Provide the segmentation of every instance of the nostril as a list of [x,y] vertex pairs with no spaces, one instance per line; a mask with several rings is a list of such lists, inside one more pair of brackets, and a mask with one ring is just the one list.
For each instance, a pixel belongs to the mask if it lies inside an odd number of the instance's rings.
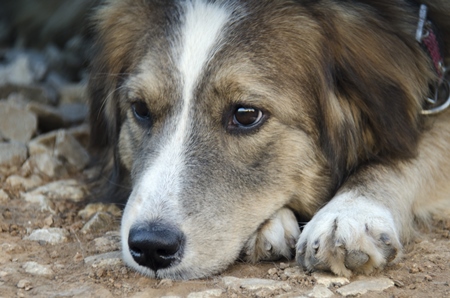
[[162,222],[149,222],[144,225],[140,225],[132,228],[129,233],[128,242],[130,253],[133,258],[139,265],[150,268],[155,271],[172,266],[173,264],[181,259],[182,252],[184,245],[184,234],[177,228],[171,225],[160,223]]

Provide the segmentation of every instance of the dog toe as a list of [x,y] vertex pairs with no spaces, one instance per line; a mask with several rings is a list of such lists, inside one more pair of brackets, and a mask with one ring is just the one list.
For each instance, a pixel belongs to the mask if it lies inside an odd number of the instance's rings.
[[300,230],[295,216],[291,210],[286,208],[282,208],[263,224],[258,230],[248,241],[244,249],[245,254],[243,256],[244,259],[254,262],[261,260],[275,260],[284,257],[289,259],[292,258],[294,248],[300,233]]

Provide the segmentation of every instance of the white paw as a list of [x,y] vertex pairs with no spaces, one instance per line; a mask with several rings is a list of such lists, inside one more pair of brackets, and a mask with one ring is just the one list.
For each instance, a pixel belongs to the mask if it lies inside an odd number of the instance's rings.
[[255,262],[262,260],[275,260],[284,257],[290,259],[293,257],[296,242],[300,234],[299,225],[293,212],[287,208],[283,208],[278,211],[261,226],[258,230],[248,241],[243,251],[242,256],[243,259],[248,261]]
[[369,274],[396,260],[399,256],[402,248],[394,221],[391,212],[385,207],[373,200],[348,192],[337,196],[320,210],[304,228],[297,244],[297,253],[296,258],[299,264],[308,271],[319,270],[330,270],[335,274],[349,277],[354,273]]

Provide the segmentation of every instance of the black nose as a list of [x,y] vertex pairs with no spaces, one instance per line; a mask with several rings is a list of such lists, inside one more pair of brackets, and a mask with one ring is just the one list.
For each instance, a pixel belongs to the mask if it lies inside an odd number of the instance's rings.
[[151,222],[143,225],[132,227],[129,233],[128,242],[130,252],[133,258],[139,265],[144,266],[156,271],[170,266],[181,260],[183,247],[184,247],[184,233],[174,226],[158,222]]

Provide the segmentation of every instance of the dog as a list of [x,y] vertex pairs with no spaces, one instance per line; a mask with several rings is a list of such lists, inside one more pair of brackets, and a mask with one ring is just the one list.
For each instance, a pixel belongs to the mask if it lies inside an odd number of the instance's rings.
[[100,5],[93,17],[95,40],[89,85],[92,146],[103,159],[104,173],[109,171],[106,198],[125,205],[121,226],[123,261],[140,273],[157,278],[190,279],[206,277],[219,273],[237,260],[253,262],[294,257],[304,270],[327,270],[342,276],[374,273],[401,259],[402,246],[414,236],[416,223],[450,202],[450,117],[446,111],[448,91],[444,65],[450,51],[441,50],[441,40],[448,43],[450,28],[450,4],[445,1],[371,0],[349,1],[327,0],[310,1],[306,0],[211,0],[157,1],[109,0]]

